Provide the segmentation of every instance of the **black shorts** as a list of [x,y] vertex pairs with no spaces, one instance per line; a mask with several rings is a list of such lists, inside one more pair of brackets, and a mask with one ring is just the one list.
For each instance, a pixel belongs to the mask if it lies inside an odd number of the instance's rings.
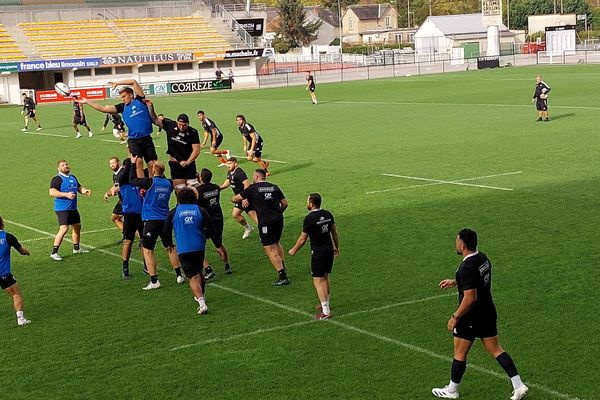
[[213,223],[214,230],[214,234],[210,238],[216,248],[218,248],[222,246],[222,238],[223,234],[224,222],[222,218],[211,218],[211,219]]
[[16,280],[14,277],[11,273],[6,274],[8,275],[0,276],[0,288],[4,290],[9,288],[18,282]]
[[171,173],[171,179],[196,179],[196,166],[195,162],[185,167],[181,167],[180,163],[173,161],[169,161],[169,165]]
[[81,222],[80,214],[79,214],[78,210],[68,210],[66,211],[55,211],[56,215],[57,215],[58,219],[59,226],[66,225],[72,225],[77,224]]
[[35,118],[36,116],[36,114],[35,109],[30,109],[32,110],[27,109],[29,110],[26,110],[25,115],[28,118]]
[[150,220],[144,222],[142,241],[142,246],[146,249],[150,250],[154,250],[158,237],[160,237],[164,247],[167,247],[165,243],[166,243],[164,231],[165,220]]
[[221,134],[222,135],[218,135],[216,141],[216,146],[212,146],[212,137],[211,140],[211,148],[218,149],[221,144],[223,140],[223,135]]
[[334,256],[333,250],[329,251],[319,252],[312,252],[311,259],[311,275],[314,277],[323,277],[327,274],[330,274],[332,271]]
[[497,336],[498,332],[497,329],[496,318],[490,318],[488,319],[483,319],[476,322],[459,320],[453,332],[453,336],[473,342],[477,338],[487,338]]
[[121,200],[118,200],[113,209],[112,213],[118,215],[123,215],[122,207],[122,203]]
[[547,99],[538,99],[536,102],[536,109],[539,111],[547,111],[548,108]]
[[234,208],[236,208],[242,210],[244,212],[249,213],[247,212],[252,211],[252,207],[251,206],[247,207],[243,207],[241,202],[237,203],[234,203]]
[[73,120],[73,125],[87,125],[85,115],[74,115]]
[[194,252],[184,253],[178,254],[179,260],[184,273],[187,278],[190,279],[197,275],[202,273],[203,268],[203,264],[205,256],[205,251],[196,251]]
[[254,151],[254,157],[261,158],[263,150],[263,143],[261,140],[258,144],[257,142]]
[[315,92],[316,87],[314,86],[310,86],[309,89],[310,92],[313,93]]
[[123,214],[123,239],[133,241],[135,238],[136,231],[141,239],[143,237],[144,229],[144,224],[141,217],[141,214]]
[[283,219],[282,221],[269,224],[258,224],[259,235],[261,242],[262,246],[267,246],[272,245],[280,241],[282,235],[283,229]]
[[154,144],[151,136],[146,136],[142,138],[128,138],[128,147],[132,155],[136,156],[141,157],[147,162],[157,160],[158,158]]

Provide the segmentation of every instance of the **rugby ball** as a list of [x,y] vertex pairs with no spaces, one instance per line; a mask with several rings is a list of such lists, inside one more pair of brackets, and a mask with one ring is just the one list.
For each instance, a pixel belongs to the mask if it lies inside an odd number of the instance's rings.
[[64,97],[66,97],[70,95],[71,91],[69,87],[69,86],[62,82],[59,82],[55,84],[55,91],[60,95]]

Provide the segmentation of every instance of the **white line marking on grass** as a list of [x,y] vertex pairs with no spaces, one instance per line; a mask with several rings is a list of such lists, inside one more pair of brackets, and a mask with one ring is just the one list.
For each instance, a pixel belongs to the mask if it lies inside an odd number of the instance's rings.
[[[287,164],[288,162],[278,160],[268,159],[264,159],[269,162],[284,164]],[[241,160],[242,159],[246,159],[246,156],[231,154],[232,157],[235,157]],[[209,151],[206,151],[203,153],[208,154],[213,154]]]
[[340,315],[336,315],[337,318],[342,317],[348,317],[367,313],[371,313],[386,310],[392,308],[421,303],[457,295],[454,293],[446,293],[444,294],[436,295],[423,298],[419,299],[405,301],[381,306],[366,310],[361,310]]
[[45,136],[56,137],[67,138],[72,137],[74,136],[67,135],[53,134],[37,132],[29,132],[25,134],[32,135],[36,135]]
[[[95,230],[81,232],[82,235],[84,235],[101,232],[112,230],[116,230],[118,228],[114,227],[110,227],[112,228],[107,228]],[[47,234],[46,236],[30,239],[21,240],[20,243],[25,243],[37,241],[48,239],[49,237]],[[51,236],[54,237],[54,236],[55,235]]]
[[380,174],[383,176],[395,177],[423,181],[434,182],[428,184],[418,185],[414,185],[406,187],[400,187],[366,192],[366,194],[372,194],[416,188],[439,185],[446,184],[452,184],[456,185],[477,187],[496,190],[512,191],[515,189],[497,187],[485,185],[467,184],[463,182],[488,178],[520,174],[524,171],[513,171],[515,172],[510,172],[476,177],[459,179],[457,180],[441,180],[408,176],[392,174]]
[[[408,343],[356,327],[333,319],[329,319],[322,322],[332,324],[341,328],[367,336],[402,347],[415,352],[430,356],[430,357],[450,363],[452,358],[434,352]],[[254,295],[243,292],[217,284],[211,283],[209,285],[228,292],[282,309],[291,312],[305,316],[312,317],[310,313]],[[553,396],[570,400],[583,400],[572,395],[559,392],[546,386],[530,382],[525,383],[530,386]],[[492,370],[469,363],[469,368],[503,380],[507,379],[506,375],[500,373]],[[33,227],[5,219],[5,222],[42,234],[54,237],[54,234]],[[97,248],[93,246],[85,246],[100,252],[120,258],[120,255],[112,252]],[[264,328],[265,332],[269,329],[273,330],[281,330],[290,326],[286,325],[279,328],[275,327],[271,328]],[[301,321],[295,325],[307,324],[312,321]],[[141,264],[142,262],[132,258],[130,260]],[[250,336],[251,333],[246,333],[241,335]]]

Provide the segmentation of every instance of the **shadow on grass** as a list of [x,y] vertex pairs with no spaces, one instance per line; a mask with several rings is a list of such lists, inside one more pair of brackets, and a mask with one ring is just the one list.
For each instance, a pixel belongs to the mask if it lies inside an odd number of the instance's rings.
[[279,175],[285,173],[302,169],[307,168],[315,164],[313,163],[315,162],[305,162],[307,163],[297,164],[289,164],[285,166],[282,168],[278,168],[276,165],[272,164],[270,170],[274,165],[275,167],[272,171],[274,175]]
[[572,117],[576,115],[575,113],[568,113],[566,114],[562,114],[554,116],[551,117],[551,121],[564,118]]

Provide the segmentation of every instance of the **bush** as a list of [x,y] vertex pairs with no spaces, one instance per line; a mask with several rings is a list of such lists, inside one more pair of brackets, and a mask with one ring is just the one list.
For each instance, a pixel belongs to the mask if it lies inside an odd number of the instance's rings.
[[277,53],[284,54],[288,52],[292,47],[292,43],[288,40],[281,38],[276,38],[273,42],[273,46],[276,52]]

